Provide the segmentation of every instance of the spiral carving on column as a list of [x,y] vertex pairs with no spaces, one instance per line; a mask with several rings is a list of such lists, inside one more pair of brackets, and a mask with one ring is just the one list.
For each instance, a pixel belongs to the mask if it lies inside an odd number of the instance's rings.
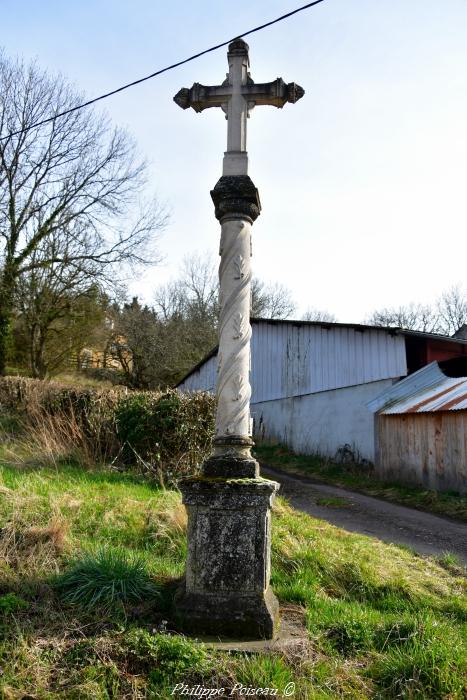
[[[219,405],[216,430],[217,434],[234,435],[249,435],[249,406],[251,391],[248,376],[250,349],[251,327],[249,321],[251,274],[249,260],[241,255],[244,250],[250,250],[250,233],[248,225],[240,221],[236,224],[240,227],[239,233],[230,231],[230,235],[223,235],[221,262],[219,268],[220,285],[223,301],[220,313],[219,328],[220,348],[222,348],[222,361],[219,366],[217,390]],[[225,295],[232,279],[238,283]],[[223,351],[225,347],[231,348],[227,354]]]

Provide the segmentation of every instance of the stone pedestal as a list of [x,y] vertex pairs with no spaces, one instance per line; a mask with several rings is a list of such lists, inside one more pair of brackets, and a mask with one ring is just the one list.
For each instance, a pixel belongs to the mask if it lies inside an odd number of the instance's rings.
[[269,587],[270,571],[271,506],[276,492],[279,486],[276,482],[258,478],[216,478],[203,476],[183,480],[180,485],[188,515],[188,547],[186,576],[183,586],[177,594],[176,607],[181,625],[185,631],[210,636],[271,639],[276,635],[279,617],[278,601]]

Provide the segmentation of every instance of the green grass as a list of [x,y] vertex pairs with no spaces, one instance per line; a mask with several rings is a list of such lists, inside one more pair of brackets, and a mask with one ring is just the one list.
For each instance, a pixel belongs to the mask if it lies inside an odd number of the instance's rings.
[[344,507],[344,508],[348,507],[352,505],[352,503],[349,499],[340,497],[334,497],[321,497],[316,500],[317,505],[322,506],[334,508],[340,508]]
[[[282,603],[304,613],[309,636],[309,645],[281,654],[252,655],[222,653],[165,630],[172,628],[171,603],[177,580],[184,570],[186,516],[178,493],[159,489],[143,480],[105,468],[85,470],[76,465],[62,465],[52,468],[7,463],[5,458],[0,470],[0,698],[8,700],[29,696],[39,700],[170,698],[176,682],[213,688],[242,686],[284,689],[290,682],[296,683],[296,700],[388,698],[427,698],[453,700],[464,698],[467,650],[467,581],[464,570],[447,554],[440,560],[415,556],[408,550],[359,535],[351,534],[292,509],[282,498],[274,506],[272,584]],[[75,586],[68,591],[79,591],[84,581],[93,594],[68,598],[55,584],[74,578]],[[119,595],[131,580],[144,584],[136,595]],[[114,590],[114,604],[109,604],[103,593]],[[88,603],[97,594],[101,604],[96,607]]]
[[[0,524],[1,530],[0,599],[0,687],[4,698],[22,697],[20,693],[39,698],[109,698],[170,697],[174,684],[180,681],[212,687],[283,687],[296,682],[296,698],[463,698],[467,655],[466,575],[447,557],[442,566],[433,559],[418,558],[409,551],[341,530],[294,510],[279,498],[274,510],[272,584],[282,602],[304,607],[310,639],[309,648],[297,654],[253,656],[220,654],[181,637],[157,631],[171,626],[169,604],[175,580],[183,573],[185,553],[185,517],[178,493],[159,490],[140,479],[106,470],[85,471],[69,465],[55,469],[3,466],[0,470]],[[143,600],[119,598],[116,606],[103,605],[96,610],[78,600],[66,602],[53,585],[57,575],[67,577],[93,548],[98,552],[118,551],[117,570],[136,562],[144,581],[164,592],[165,600],[143,594]],[[106,586],[115,578],[115,560],[103,557]]]
[[404,505],[467,522],[467,496],[449,492],[438,492],[379,481],[372,474],[370,467],[357,464],[338,464],[316,455],[299,455],[295,454],[282,445],[264,445],[255,446],[256,458],[265,464],[282,470],[291,474],[304,475],[332,485],[339,486],[396,503]]

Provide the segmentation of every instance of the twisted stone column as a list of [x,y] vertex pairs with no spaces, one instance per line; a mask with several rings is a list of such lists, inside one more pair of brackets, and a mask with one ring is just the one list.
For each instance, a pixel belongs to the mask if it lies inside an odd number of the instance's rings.
[[219,268],[220,293],[219,344],[218,364],[216,434],[220,438],[234,436],[248,436],[250,432],[249,402],[251,394],[249,379],[251,328],[249,320],[251,288],[250,252],[251,248],[251,223],[240,219],[224,219],[222,223],[221,246],[221,262]]
[[250,323],[251,289],[251,227],[260,212],[259,194],[248,175],[223,176],[211,193],[215,206],[215,213],[221,224],[220,263],[219,269],[220,287],[220,307],[217,394],[216,432],[213,448],[213,455],[204,464],[203,471],[206,476],[248,477],[255,478],[259,473],[259,467],[250,452],[252,444],[249,407],[251,394],[249,377],[251,328]]

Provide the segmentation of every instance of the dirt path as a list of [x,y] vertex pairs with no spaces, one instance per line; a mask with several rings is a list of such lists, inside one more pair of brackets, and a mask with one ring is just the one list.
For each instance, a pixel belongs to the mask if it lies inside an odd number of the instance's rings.
[[403,506],[394,504],[338,487],[323,484],[304,477],[290,475],[262,464],[261,471],[263,476],[272,478],[281,484],[280,494],[288,498],[294,507],[349,531],[376,537],[386,542],[406,545],[412,547],[416,552],[426,555],[440,555],[448,551],[456,555],[467,566],[467,525]]

